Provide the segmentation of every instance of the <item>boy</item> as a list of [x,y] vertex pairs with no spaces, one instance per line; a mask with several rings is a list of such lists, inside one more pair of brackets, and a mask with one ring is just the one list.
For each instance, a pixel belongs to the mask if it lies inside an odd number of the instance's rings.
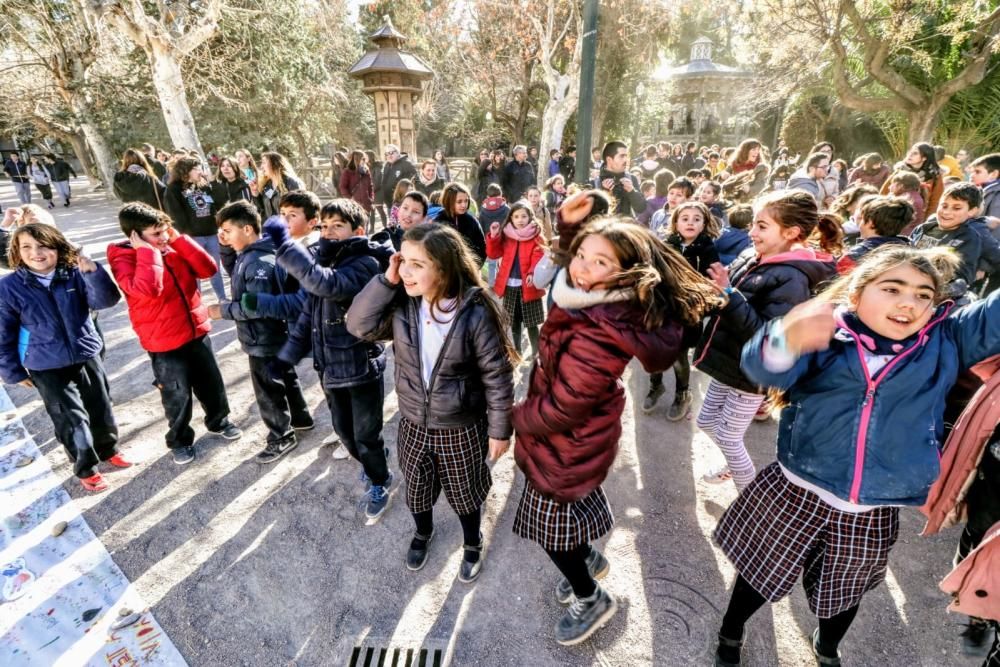
[[976,279],[976,273],[982,251],[982,241],[978,232],[968,223],[975,215],[982,203],[982,193],[974,184],[964,182],[949,186],[944,192],[938,205],[936,215],[913,231],[910,238],[914,246],[922,248],[944,245],[954,248],[961,258],[961,263],[951,287],[953,297],[961,297],[972,285]]
[[987,222],[995,231],[1000,223],[1000,153],[993,153],[982,156],[971,163],[971,182],[982,189],[983,195],[983,202],[981,215],[987,218]]
[[373,236],[371,240],[382,245],[386,241],[390,242],[395,251],[399,251],[403,236],[408,229],[427,221],[430,208],[430,202],[424,194],[418,191],[412,191],[407,193],[400,202],[397,212],[397,225],[384,230]]
[[207,311],[201,300],[197,281],[211,278],[218,270],[214,259],[188,236],[177,234],[166,214],[141,203],[128,203],[119,210],[119,224],[128,241],[108,245],[107,258],[114,278],[126,298],[130,320],[142,346],[150,356],[156,386],[159,390],[169,428],[165,438],[176,464],[187,464],[195,459],[194,432],[190,425],[192,413],[192,391],[205,411],[205,425],[209,432],[230,440],[238,439],[243,433],[229,419],[229,408],[225,388],[208,334],[211,328]]
[[[494,222],[502,225],[509,213],[510,209],[504,197],[502,188],[497,184],[488,184],[486,191],[487,197],[483,202],[480,212],[479,223],[484,232],[484,236],[489,234],[489,230]],[[492,287],[497,272],[498,260],[494,259],[487,259],[488,283]]]
[[666,239],[666,232],[669,222],[670,212],[680,204],[688,200],[695,194],[695,185],[688,179],[684,177],[676,178],[668,187],[666,201],[663,208],[654,213],[650,221],[650,229],[662,239]]
[[319,198],[312,192],[304,190],[288,191],[279,201],[279,208],[281,215],[286,221],[289,233],[292,239],[304,247],[309,248],[317,244],[320,238],[319,225],[319,216],[321,205]]
[[254,311],[242,308],[243,297],[258,294],[279,295],[289,290],[284,273],[275,266],[274,249],[269,239],[260,238],[261,224],[259,213],[249,201],[231,202],[217,214],[220,240],[238,252],[231,285],[233,301],[209,306],[209,315],[214,319],[234,320],[242,349],[248,354],[251,380],[261,417],[268,430],[265,448],[255,458],[260,463],[272,463],[297,446],[296,430],[311,430],[314,426],[294,368],[286,369],[278,382],[270,379],[266,368],[288,338],[286,322],[281,319],[264,317]]
[[915,173],[900,171],[892,174],[889,179],[887,189],[890,195],[906,198],[911,204],[914,210],[914,216],[910,225],[900,232],[904,235],[910,235],[916,227],[925,222],[926,212],[926,205],[921,190],[919,177]]
[[909,245],[909,239],[898,234],[911,223],[914,213],[913,208],[908,200],[897,197],[874,196],[865,200],[860,208],[858,217],[861,221],[859,227],[860,241],[843,255],[837,263],[837,272],[842,275],[850,272],[866,254],[883,245],[893,244]]
[[390,498],[388,491],[393,479],[387,464],[383,437],[383,373],[385,366],[384,346],[363,341],[348,333],[344,319],[354,297],[377,274],[384,271],[393,252],[391,245],[373,243],[366,237],[367,215],[355,201],[336,198],[321,210],[321,239],[315,259],[291,239],[288,229],[280,219],[269,219],[263,228],[277,250],[277,263],[298,280],[308,293],[303,311],[271,366],[272,377],[293,366],[311,349],[336,432],[352,456],[362,464],[365,478],[370,484],[365,497],[367,519],[377,521],[387,509]]
[[754,216],[752,206],[748,204],[739,204],[730,209],[728,217],[728,225],[723,231],[719,238],[715,240],[716,249],[719,254],[721,263],[726,266],[732,263],[741,253],[753,244],[748,231],[753,221]]

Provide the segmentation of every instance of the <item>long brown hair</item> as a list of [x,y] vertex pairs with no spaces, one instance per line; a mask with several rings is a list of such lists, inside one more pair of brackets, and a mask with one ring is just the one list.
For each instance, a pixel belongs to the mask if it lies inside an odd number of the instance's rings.
[[[625,217],[606,217],[589,222],[576,236],[570,249],[574,257],[582,243],[590,235],[602,236],[613,248],[623,270],[612,278],[620,288],[634,288],[639,306],[645,311],[644,324],[650,330],[662,325],[667,319],[674,319],[689,325],[697,325],[710,310],[724,305],[725,299],[721,294],[719,288],[692,269],[684,257],[669,247],[652,232]],[[565,274],[569,281],[569,270]]]
[[667,231],[668,235],[676,232],[676,224],[681,211],[690,209],[697,210],[702,216],[703,220],[704,232],[713,239],[718,238],[721,233],[721,228],[718,221],[707,206],[701,202],[689,201],[679,204],[671,213]]
[[[479,287],[478,297],[496,323],[502,346],[512,363],[520,361],[508,332],[509,324],[505,309],[489,293],[489,288],[482,277],[477,260],[461,235],[449,225],[425,224],[412,227],[404,233],[402,241],[420,244],[440,275],[438,288],[434,296],[423,296],[429,303],[431,313],[459,311],[468,289]],[[440,308],[439,303],[445,299],[456,299],[451,309]]]
[[[286,180],[289,176],[295,178],[295,173],[287,159],[279,153],[275,152],[264,152],[261,156],[262,164],[266,159],[272,176],[262,177],[266,180],[261,181],[258,186],[259,190],[263,191],[270,181],[279,194],[284,195],[288,190]],[[273,182],[271,178],[277,178]]]
[[[825,214],[820,216],[815,199],[812,195],[802,190],[793,189],[775,192],[760,198],[755,202],[755,210],[760,211],[767,211],[782,228],[798,227],[800,231],[799,242],[804,244],[812,240],[825,252],[833,252],[842,244],[843,230],[836,216]],[[815,230],[817,236],[813,236]]]
[[8,261],[11,269],[16,269],[23,264],[19,246],[18,237],[24,234],[30,235],[40,246],[56,250],[58,258],[56,264],[67,267],[73,267],[77,266],[79,256],[76,247],[68,241],[59,229],[54,226],[42,223],[29,223],[15,229],[11,234],[8,249]]
[[758,140],[750,138],[742,141],[736,150],[735,156],[731,164],[733,165],[749,163],[749,153],[753,148],[757,148],[761,149],[758,155],[757,164],[764,162],[763,144]]
[[833,303],[846,305],[853,299],[859,298],[863,289],[880,275],[903,265],[908,265],[931,279],[934,287],[936,304],[940,303],[948,298],[947,285],[953,278],[961,262],[959,256],[948,247],[940,246],[922,249],[901,245],[886,245],[872,251],[848,274],[842,276],[827,287],[818,297]]
[[132,165],[139,165],[152,179],[156,180],[157,178],[146,157],[143,153],[133,148],[129,148],[124,151],[121,160],[121,169],[125,170]]

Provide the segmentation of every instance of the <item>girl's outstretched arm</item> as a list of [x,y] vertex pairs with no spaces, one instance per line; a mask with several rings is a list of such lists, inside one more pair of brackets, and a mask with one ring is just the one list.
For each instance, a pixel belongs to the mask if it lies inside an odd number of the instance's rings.
[[984,360],[1000,353],[1000,290],[993,292],[985,299],[955,310],[949,317],[946,324],[953,333],[959,350],[961,368],[966,369]]
[[774,320],[759,329],[742,349],[741,368],[749,378],[761,386],[788,389],[807,371],[814,352],[827,348],[837,328],[833,304],[813,298],[791,309],[786,316]]

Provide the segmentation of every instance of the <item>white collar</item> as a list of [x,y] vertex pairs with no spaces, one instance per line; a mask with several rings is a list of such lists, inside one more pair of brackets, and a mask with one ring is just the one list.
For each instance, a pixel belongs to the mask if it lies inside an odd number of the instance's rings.
[[606,303],[626,301],[635,298],[635,290],[631,288],[622,288],[611,290],[600,290],[596,289],[587,291],[568,285],[565,278],[566,268],[561,268],[553,281],[552,293],[554,302],[563,309],[582,309]]

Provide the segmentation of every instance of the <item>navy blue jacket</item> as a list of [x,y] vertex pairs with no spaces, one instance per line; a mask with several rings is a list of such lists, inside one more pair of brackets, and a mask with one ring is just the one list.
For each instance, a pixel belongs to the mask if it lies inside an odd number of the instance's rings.
[[719,255],[721,263],[727,266],[733,262],[741,253],[752,245],[752,241],[747,230],[730,227],[726,227],[723,231],[719,238],[715,239],[715,245]]
[[954,310],[950,304],[940,307],[917,340],[871,377],[864,362],[864,353],[855,333],[842,326],[827,349],[803,355],[788,372],[772,373],[763,368],[762,346],[770,328],[762,328],[743,349],[742,368],[758,384],[785,390],[790,404],[781,411],[777,445],[779,462],[795,475],[848,501],[868,505],[921,505],[939,474],[939,453],[944,434],[943,416],[946,398],[960,371],[1000,352],[1000,293],[993,293],[988,299]]
[[965,286],[970,286],[976,281],[976,273],[982,251],[982,239],[975,227],[967,222],[954,229],[946,231],[939,228],[936,216],[915,228],[910,237],[913,247],[924,248],[939,246],[953,247],[960,257],[961,263],[954,277],[965,281]]
[[345,323],[345,315],[354,298],[368,282],[386,267],[394,248],[388,243],[377,244],[362,236],[340,241],[321,240],[315,258],[305,249],[291,241],[284,244],[277,250],[278,263],[299,281],[308,294],[302,312],[294,326],[290,329],[288,341],[277,355],[285,361],[294,365],[311,350],[316,369],[325,388],[342,388],[370,382],[380,377],[385,367],[384,345],[359,339],[348,332]]
[[103,344],[91,317],[91,311],[109,308],[118,302],[121,296],[114,282],[103,266],[98,265],[97,271],[82,274],[77,268],[58,267],[48,289],[23,266],[0,280],[0,379],[9,384],[15,384],[29,377],[27,370],[39,371],[61,368],[84,362],[98,355]]
[[[258,310],[250,312],[243,310],[241,303],[242,294],[249,293],[264,295],[281,295],[287,290],[285,271],[277,266],[273,245],[270,239],[262,238],[250,245],[237,255],[234,270],[231,275],[232,301],[221,304],[222,318],[236,321],[238,338],[242,348],[251,357],[271,357],[276,355],[287,340],[287,326],[284,318],[263,316]],[[293,287],[291,291],[296,292],[297,288]]]

